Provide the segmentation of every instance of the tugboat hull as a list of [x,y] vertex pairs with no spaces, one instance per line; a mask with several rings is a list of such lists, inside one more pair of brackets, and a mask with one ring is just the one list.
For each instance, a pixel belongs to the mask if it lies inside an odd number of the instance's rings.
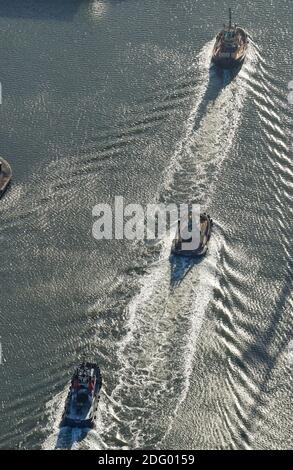
[[212,62],[218,67],[224,69],[235,69],[239,67],[243,64],[246,55],[241,56],[243,57],[237,59],[229,58],[224,58],[212,57]]

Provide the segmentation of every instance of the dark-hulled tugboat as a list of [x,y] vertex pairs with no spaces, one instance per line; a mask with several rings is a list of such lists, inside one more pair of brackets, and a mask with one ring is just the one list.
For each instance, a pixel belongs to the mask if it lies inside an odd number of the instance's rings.
[[[193,257],[197,257],[206,254],[208,247],[208,243],[210,239],[213,222],[210,216],[205,213],[200,214],[200,234],[199,245],[195,249],[183,248],[183,243],[187,244],[191,242],[191,238],[184,241],[181,236],[180,221],[178,224],[178,228],[176,236],[173,242],[171,251],[173,255],[177,255]],[[192,216],[193,215],[189,214],[188,227],[189,231],[193,230],[192,229]]]
[[1,198],[10,183],[12,176],[12,171],[10,166],[8,162],[1,157],[0,158],[0,198]]
[[82,362],[76,369],[72,378],[68,395],[66,399],[65,406],[60,425],[60,427],[66,427],[93,428],[96,416],[100,395],[99,395],[102,385],[102,379],[100,370],[97,364],[88,362]]
[[232,25],[231,9],[229,9],[229,25],[227,28],[224,24],[224,29],[217,35],[215,44],[213,49],[212,58],[212,62],[216,65],[222,68],[227,69],[235,68],[240,66],[243,62],[245,58],[247,50],[248,44],[248,36],[246,32],[241,28],[236,25]]

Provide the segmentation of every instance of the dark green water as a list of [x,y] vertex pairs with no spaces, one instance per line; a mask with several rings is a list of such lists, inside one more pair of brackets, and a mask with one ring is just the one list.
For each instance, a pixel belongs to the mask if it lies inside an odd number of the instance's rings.
[[[158,0],[62,0],[1,0],[0,7],[2,103],[0,107],[0,154],[10,161],[14,172],[13,185],[0,203],[0,278],[1,282],[0,331],[3,359],[0,369],[0,448],[9,448],[149,448],[200,449],[215,448],[292,448],[292,371],[288,349],[293,338],[292,301],[292,106],[288,102],[288,82],[293,80],[291,43],[293,7],[291,0],[248,1],[242,5],[234,1]],[[112,203],[116,195],[124,196],[126,202],[144,204],[157,200],[177,203],[189,201],[200,203],[216,220],[208,257],[190,268],[174,290],[169,290],[173,272],[169,261],[170,239],[155,245],[126,241],[95,241],[92,236],[92,207],[98,203]],[[85,356],[99,361],[105,382],[96,429],[84,436],[78,430],[59,433],[58,426],[73,366]],[[210,66],[211,48],[231,5],[235,18],[251,35],[249,53],[241,72],[233,80],[229,73],[217,74]]]

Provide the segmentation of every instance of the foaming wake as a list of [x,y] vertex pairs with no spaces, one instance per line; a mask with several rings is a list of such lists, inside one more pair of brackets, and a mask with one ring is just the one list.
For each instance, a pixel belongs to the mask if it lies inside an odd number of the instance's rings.
[[172,419],[170,419],[167,429],[161,440],[157,445],[158,448],[162,447],[162,442],[172,429],[173,421],[181,404],[185,401],[190,385],[190,380],[193,369],[193,361],[197,345],[197,339],[199,335],[207,308],[213,296],[214,289],[218,287],[217,268],[218,261],[222,244],[222,240],[219,232],[214,234],[210,243],[208,255],[205,260],[194,275],[193,275],[189,284],[190,291],[189,308],[185,309],[187,316],[186,320],[188,324],[185,335],[186,343],[182,353],[184,372],[184,380],[182,384],[181,392],[177,397],[177,402],[174,408]]
[[171,240],[166,240],[161,257],[161,262],[150,268],[149,274],[144,277],[139,294],[129,303],[128,310],[127,333],[118,346],[117,359],[120,365],[120,373],[118,381],[110,396],[105,399],[104,407],[101,411],[101,427],[95,441],[91,438],[91,445],[101,447],[101,442],[112,448],[128,448],[157,447],[159,442],[169,430],[179,405],[184,401],[189,388],[189,384],[197,338],[200,330],[206,309],[212,297],[216,282],[216,268],[219,252],[219,242],[215,237],[211,243],[209,254],[195,269],[190,271],[183,282],[174,291],[170,290],[171,265],[169,259]]
[[163,180],[161,191],[163,192],[167,187],[171,185],[174,180],[174,175],[180,167],[180,157],[182,154],[184,147],[188,141],[193,131],[194,122],[207,89],[208,83],[210,60],[213,44],[212,40],[203,47],[196,60],[195,65],[198,76],[199,83],[194,91],[195,101],[192,108],[186,123],[185,134],[184,138],[179,142],[168,167],[163,175],[162,182]]
[[192,201],[207,207],[212,189],[212,184],[221,165],[230,152],[234,142],[236,133],[241,123],[242,111],[245,100],[250,84],[250,76],[255,69],[258,59],[258,52],[251,46],[250,52],[244,65],[236,77],[233,71],[220,71],[213,67],[208,70],[207,83],[200,102],[196,108],[196,112],[191,114],[186,135],[174,157],[177,163],[172,165],[172,176],[166,180],[164,186],[166,199],[174,201],[178,203]]

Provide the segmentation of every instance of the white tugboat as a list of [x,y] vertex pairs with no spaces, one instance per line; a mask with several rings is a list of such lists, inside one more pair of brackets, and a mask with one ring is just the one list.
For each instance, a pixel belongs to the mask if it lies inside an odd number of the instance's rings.
[[76,369],[72,378],[68,395],[66,399],[65,406],[60,425],[60,427],[66,427],[93,428],[94,426],[100,396],[100,392],[102,385],[102,378],[98,365],[90,362],[82,362]]

